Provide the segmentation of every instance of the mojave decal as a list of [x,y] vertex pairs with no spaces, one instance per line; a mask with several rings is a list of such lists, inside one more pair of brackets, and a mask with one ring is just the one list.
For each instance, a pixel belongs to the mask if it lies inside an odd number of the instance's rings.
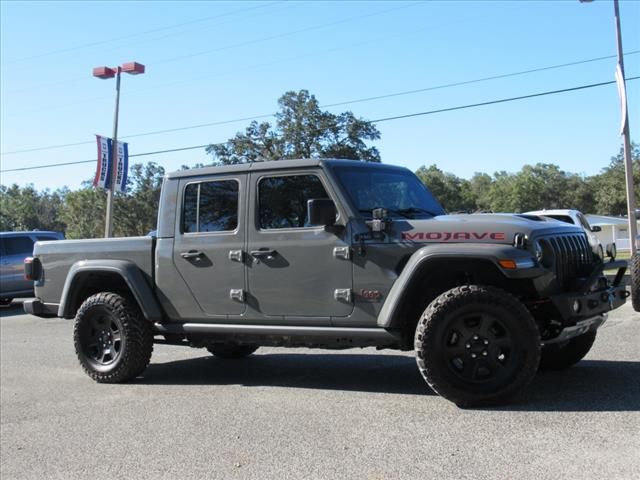
[[411,231],[409,232],[402,232],[402,240],[423,241],[449,241],[451,240],[458,241],[493,240],[498,241],[504,241],[507,235],[503,232],[427,232]]

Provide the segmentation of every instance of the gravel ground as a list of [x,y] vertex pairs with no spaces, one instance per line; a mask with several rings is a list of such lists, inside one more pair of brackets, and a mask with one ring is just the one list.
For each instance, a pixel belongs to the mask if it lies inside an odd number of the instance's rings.
[[23,314],[19,305],[1,311],[0,326],[0,478],[7,479],[141,478],[300,479],[348,478],[377,479],[447,478],[458,479],[640,479],[640,316],[627,305],[613,313],[600,332],[594,348],[583,362],[568,371],[540,374],[516,404],[497,409],[461,410],[431,392],[418,374],[412,354],[370,349],[336,352],[300,349],[262,348],[250,359],[228,362],[211,357],[207,351],[156,345],[152,363],[141,379],[126,385],[97,385],[82,373],[72,349],[72,322],[58,319],[45,320]]

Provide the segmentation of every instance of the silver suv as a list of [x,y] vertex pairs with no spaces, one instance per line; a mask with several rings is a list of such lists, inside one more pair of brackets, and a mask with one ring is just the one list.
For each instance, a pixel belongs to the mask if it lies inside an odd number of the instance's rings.
[[24,259],[32,254],[35,241],[63,240],[64,234],[56,232],[38,230],[29,232],[0,232],[0,305],[5,306],[10,304],[14,297],[31,297],[34,293],[33,281],[24,278]]

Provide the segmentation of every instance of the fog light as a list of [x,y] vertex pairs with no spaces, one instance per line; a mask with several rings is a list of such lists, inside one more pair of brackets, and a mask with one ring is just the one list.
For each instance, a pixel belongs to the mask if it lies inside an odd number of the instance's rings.
[[574,313],[578,313],[581,309],[581,304],[579,300],[574,300],[572,304],[572,309]]

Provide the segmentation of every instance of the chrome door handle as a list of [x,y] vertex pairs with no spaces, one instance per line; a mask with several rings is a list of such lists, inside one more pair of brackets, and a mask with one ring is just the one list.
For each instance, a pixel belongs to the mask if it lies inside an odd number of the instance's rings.
[[183,252],[180,254],[182,258],[187,259],[198,259],[204,255],[201,251],[200,251],[191,250],[187,252]]

